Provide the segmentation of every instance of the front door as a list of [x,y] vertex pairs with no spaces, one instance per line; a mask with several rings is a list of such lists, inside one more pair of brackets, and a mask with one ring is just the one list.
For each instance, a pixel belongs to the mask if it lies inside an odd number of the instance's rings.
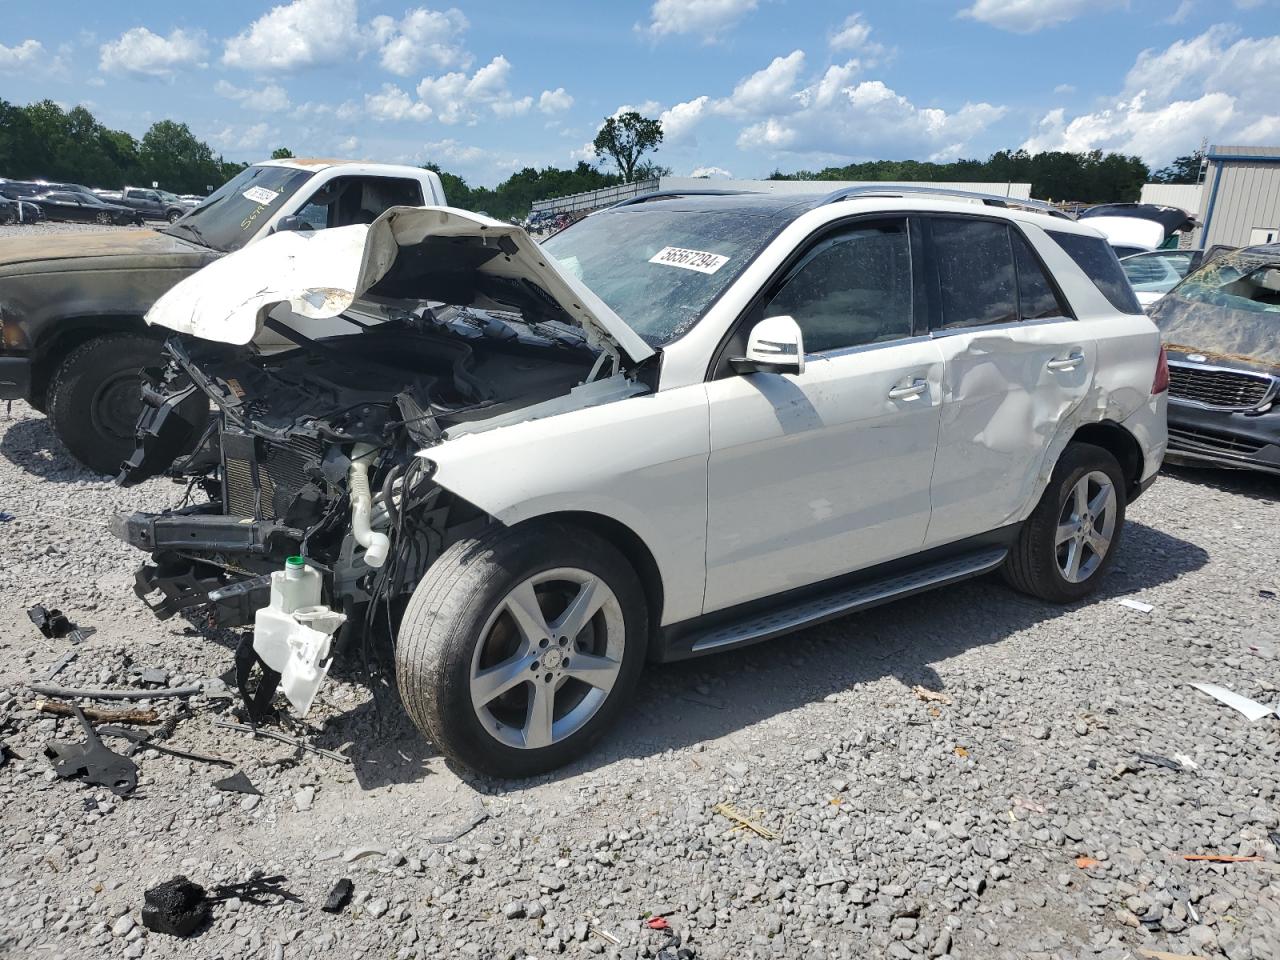
[[912,230],[906,217],[848,223],[817,239],[745,320],[747,326],[766,316],[791,315],[801,328],[807,357],[804,374],[721,375],[707,384],[710,414],[709,506],[705,613],[837,576],[920,549],[930,514],[929,492],[941,406],[942,355],[935,343],[917,333]]
[[1020,229],[1004,220],[939,216],[931,221],[933,278],[936,287],[935,338],[945,362],[940,436],[931,497],[933,509],[926,545],[936,546],[995,530],[1014,521],[1039,487],[1049,446],[1060,426],[1084,399],[1095,367],[1095,344],[1087,338]]

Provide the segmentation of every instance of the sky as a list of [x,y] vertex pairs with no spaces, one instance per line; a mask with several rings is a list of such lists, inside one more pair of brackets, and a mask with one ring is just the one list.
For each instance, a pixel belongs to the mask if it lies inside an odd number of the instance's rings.
[[1154,168],[1209,143],[1280,144],[1280,0],[907,0],[855,3],[832,0],[489,0],[420,6],[405,0],[294,0],[276,5],[235,0],[198,4],[158,0],[58,3],[5,0],[0,18],[0,97],[19,104],[49,97],[67,108],[82,102],[104,123],[139,136],[157,119],[179,119],[230,160],[254,161],[285,145],[297,155],[337,156],[403,163],[435,162],[476,184],[492,186],[523,166],[566,165],[594,157],[590,145],[603,119],[625,108],[662,119],[666,139],[655,159],[678,175],[754,177],[865,160],[983,158],[998,149],[1117,150],[1142,156]]

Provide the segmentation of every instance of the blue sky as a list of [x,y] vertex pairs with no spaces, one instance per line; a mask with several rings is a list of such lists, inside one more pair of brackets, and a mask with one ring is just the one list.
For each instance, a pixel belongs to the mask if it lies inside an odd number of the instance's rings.
[[286,3],[73,2],[58,4],[6,0],[0,28],[0,96],[19,103],[48,97],[66,106],[85,102],[103,122],[139,135],[156,119],[181,119],[229,159],[258,160],[280,144],[300,155],[338,155],[417,164],[431,159],[479,184],[492,185],[523,165],[568,164],[586,156],[601,119],[627,105],[663,119],[668,138],[656,159],[680,174],[725,172],[741,177],[869,159],[982,157],[997,149],[1115,149],[1136,153],[1156,167],[1201,143],[1280,143],[1280,0],[922,0],[858,4],[828,0],[649,0],[638,2],[491,0],[423,5],[407,0],[296,0]]

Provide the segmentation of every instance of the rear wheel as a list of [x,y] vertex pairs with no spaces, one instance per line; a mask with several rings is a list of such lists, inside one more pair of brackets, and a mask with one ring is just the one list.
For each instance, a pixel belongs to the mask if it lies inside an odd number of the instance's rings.
[[55,432],[77,460],[99,473],[115,474],[134,450],[136,426],[141,410],[141,369],[159,364],[160,346],[156,340],[132,334],[107,334],[82,343],[66,356],[56,370],[48,393],[48,414]]
[[1016,589],[1052,602],[1077,601],[1095,590],[1113,561],[1121,539],[1126,509],[1126,486],[1120,464],[1109,451],[1089,444],[1078,443],[1067,446],[1036,509],[1026,521],[1004,567],[1005,579]]
[[614,546],[587,531],[554,522],[534,522],[454,545],[440,557],[417,588],[406,611],[397,642],[397,675],[404,704],[414,721],[448,758],[496,777],[525,777],[561,766],[586,751],[613,724],[634,687],[643,664],[648,626],[646,606],[635,572]]

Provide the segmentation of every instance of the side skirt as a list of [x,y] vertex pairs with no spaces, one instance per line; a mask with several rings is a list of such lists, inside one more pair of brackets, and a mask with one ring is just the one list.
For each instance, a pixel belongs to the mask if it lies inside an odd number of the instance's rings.
[[1019,523],[989,534],[807,588],[664,627],[659,636],[657,660],[668,662],[734,649],[774,638],[839,617],[994,571],[1002,565],[1020,529]]

